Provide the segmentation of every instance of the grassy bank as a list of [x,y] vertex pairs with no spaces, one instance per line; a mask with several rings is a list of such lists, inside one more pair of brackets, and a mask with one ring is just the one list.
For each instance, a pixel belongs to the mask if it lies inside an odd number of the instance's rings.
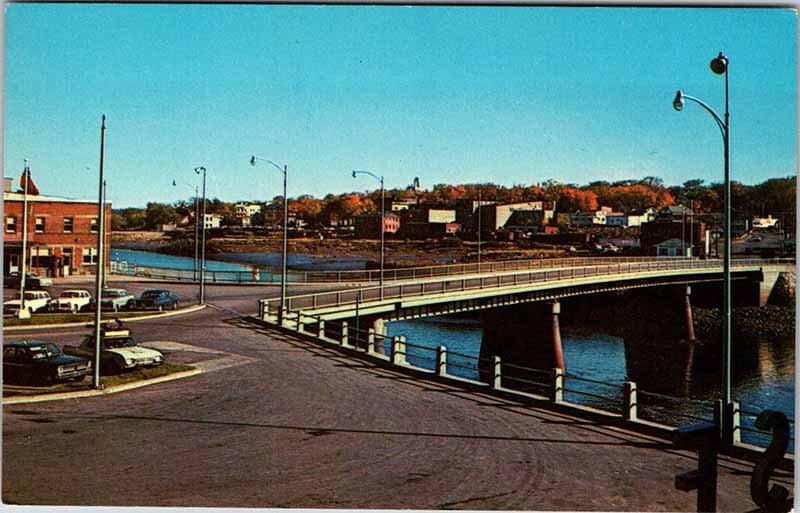
[[[20,319],[13,316],[3,317],[3,327],[22,326],[30,326],[69,323],[85,322],[88,323],[94,321],[95,317],[95,313],[80,313],[76,314],[33,314],[29,319]],[[151,311],[145,312],[103,313],[103,320],[118,319],[129,319],[153,314],[159,312]]]
[[[169,375],[195,369],[193,366],[176,364],[163,364],[157,367],[143,368],[121,374],[101,377],[101,383],[106,387],[125,384]],[[33,387],[26,387],[22,389],[10,389],[4,385],[3,392],[3,397],[26,396],[88,390],[92,388],[91,377],[87,376],[83,381],[62,383],[51,386]]]

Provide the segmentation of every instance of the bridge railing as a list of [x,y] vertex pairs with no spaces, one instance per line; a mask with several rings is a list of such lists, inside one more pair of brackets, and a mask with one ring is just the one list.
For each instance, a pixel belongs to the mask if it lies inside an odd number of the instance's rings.
[[[545,369],[509,363],[496,356],[488,357],[449,350],[446,346],[429,343],[411,343],[403,336],[377,333],[373,328],[364,329],[355,322],[326,320],[318,314],[308,314],[301,311],[287,311],[283,327],[336,348],[341,351],[357,353],[367,358],[443,379],[527,397],[568,408],[589,409],[632,426],[640,426],[643,420],[649,426],[662,426],[665,434],[676,427],[701,421],[718,423],[722,413],[721,402],[652,392],[638,389],[637,383],[629,381],[604,381],[556,369]],[[770,443],[771,435],[756,429],[751,421],[739,421],[743,416],[753,420],[758,413],[740,408],[736,405],[733,420],[735,443],[764,447]],[[794,421],[789,419],[794,429]]]
[[[662,260],[637,262],[619,262],[611,264],[554,269],[526,270],[517,273],[476,276],[448,277],[438,281],[425,281],[417,283],[391,283],[380,286],[372,286],[292,296],[288,298],[286,308],[290,310],[314,310],[321,308],[363,304],[369,302],[401,299],[485,289],[506,287],[599,276],[660,271],[722,268],[722,262],[715,260],[681,259]],[[732,267],[748,267],[784,263],[784,259],[737,259],[732,261]],[[275,305],[280,299],[261,299],[262,301]]]

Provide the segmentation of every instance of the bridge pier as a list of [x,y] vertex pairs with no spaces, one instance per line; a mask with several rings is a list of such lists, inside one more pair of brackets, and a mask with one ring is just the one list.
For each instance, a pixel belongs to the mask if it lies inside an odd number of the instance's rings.
[[[563,370],[565,366],[561,339],[559,317],[561,306],[558,302],[523,304],[486,310],[481,313],[480,317],[483,328],[483,335],[480,352],[479,371],[481,380],[495,385],[495,376],[493,362],[496,356],[509,365],[504,368],[498,386],[512,386],[519,389],[520,383],[513,378],[541,382],[542,378],[540,374],[535,374],[513,366],[520,366],[543,370],[549,373],[555,367]],[[531,390],[545,395],[546,390]]]
[[692,309],[691,300],[690,298],[691,294],[691,286],[687,285],[685,288],[685,310],[686,314],[687,336],[688,343],[692,343],[696,341]]

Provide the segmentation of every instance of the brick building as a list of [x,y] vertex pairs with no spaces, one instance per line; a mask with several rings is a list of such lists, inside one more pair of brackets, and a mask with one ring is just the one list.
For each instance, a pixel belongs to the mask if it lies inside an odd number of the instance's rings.
[[[355,218],[355,238],[380,238],[381,234],[381,212],[369,212],[360,215]],[[386,211],[384,217],[383,228],[384,234],[396,234],[400,228],[401,224],[400,216]]]
[[[95,274],[97,267],[98,202],[89,200],[80,200],[29,194],[28,199],[27,264],[26,269],[41,275],[57,277],[80,274]],[[4,234],[3,269],[5,275],[20,271],[23,230],[23,193],[5,191],[4,196]],[[105,266],[110,265],[110,224],[112,212],[111,203],[106,203]]]

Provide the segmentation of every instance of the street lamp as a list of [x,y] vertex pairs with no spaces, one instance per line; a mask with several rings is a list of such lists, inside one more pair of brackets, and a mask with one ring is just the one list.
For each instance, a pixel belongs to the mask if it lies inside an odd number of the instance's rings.
[[676,111],[681,111],[685,105],[685,100],[690,100],[701,106],[713,117],[719,128],[723,139],[724,153],[724,224],[723,228],[724,246],[723,275],[723,315],[722,324],[723,346],[723,356],[722,383],[725,412],[722,416],[722,433],[729,444],[732,440],[731,379],[731,279],[730,262],[732,246],[731,235],[731,192],[729,146],[730,139],[729,98],[729,60],[721,51],[718,56],[711,61],[710,66],[713,73],[725,76],[725,107],[724,120],[709,106],[701,100],[678,91],[673,102],[673,106]]
[[[198,185],[194,185],[194,190],[195,216],[195,244],[194,259],[193,276],[193,280],[197,280],[198,264],[198,256],[199,248],[198,244],[199,226],[199,198]],[[173,180],[172,185],[177,186],[176,180]],[[190,188],[191,190],[191,186],[187,184],[182,184]]]
[[359,174],[365,174],[370,176],[379,181],[381,188],[381,206],[380,235],[381,239],[380,260],[380,276],[379,280],[380,290],[380,296],[383,300],[384,292],[383,287],[384,283],[385,241],[385,201],[384,176],[378,176],[366,170],[353,170],[352,173],[353,179]]
[[198,175],[202,172],[203,177],[202,194],[202,200],[203,204],[202,213],[202,239],[201,250],[200,273],[199,296],[199,304],[205,304],[205,271],[206,267],[205,263],[206,219],[206,167],[200,166],[193,169]]
[[278,324],[282,326],[283,322],[286,299],[287,276],[288,254],[288,198],[287,193],[288,165],[281,166],[270,160],[258,157],[253,155],[250,160],[251,166],[255,166],[257,161],[264,161],[276,168],[283,173],[283,205],[284,209],[283,221],[283,243],[282,266],[281,281],[280,304],[278,315]]

